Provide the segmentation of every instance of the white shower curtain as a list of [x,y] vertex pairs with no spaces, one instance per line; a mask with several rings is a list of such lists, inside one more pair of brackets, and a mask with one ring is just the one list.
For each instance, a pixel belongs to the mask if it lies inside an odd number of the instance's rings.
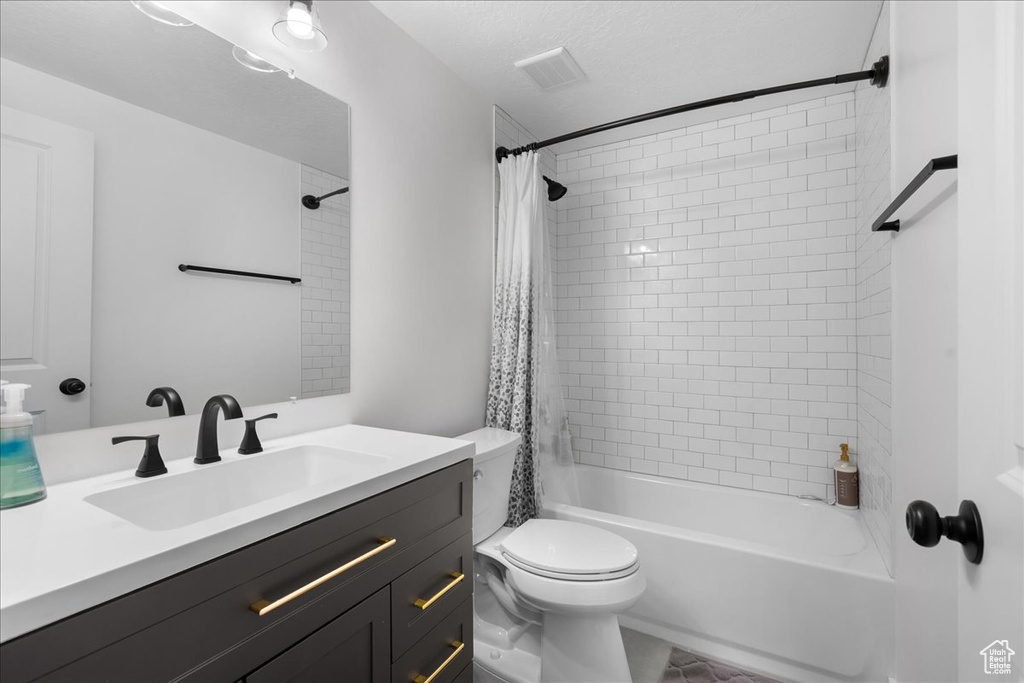
[[511,487],[508,524],[516,526],[537,515],[541,499],[572,503],[578,502],[570,440],[555,349],[555,330],[553,282],[549,252],[550,234],[545,219],[546,195],[536,152],[506,158],[499,165],[498,230],[490,380],[485,424],[518,432],[524,437],[516,458]]

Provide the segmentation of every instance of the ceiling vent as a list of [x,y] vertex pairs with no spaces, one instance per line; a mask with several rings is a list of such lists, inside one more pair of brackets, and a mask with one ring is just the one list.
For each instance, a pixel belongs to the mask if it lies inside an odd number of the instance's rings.
[[548,90],[585,79],[585,74],[564,47],[559,47],[532,57],[515,62],[514,66],[525,71],[543,90]]

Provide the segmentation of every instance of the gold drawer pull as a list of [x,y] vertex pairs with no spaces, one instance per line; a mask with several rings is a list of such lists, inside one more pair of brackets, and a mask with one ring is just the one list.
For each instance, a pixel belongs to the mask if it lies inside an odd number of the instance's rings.
[[381,545],[367,552],[277,600],[272,602],[261,600],[250,605],[250,609],[262,617],[277,608],[300,596],[370,558],[380,553],[396,544],[396,539],[383,536],[380,540]]
[[414,601],[414,605],[424,610],[428,609],[439,599],[461,582],[464,578],[463,574],[458,572],[454,572],[449,575],[454,579],[443,588],[429,599],[425,600],[421,598]]
[[445,660],[429,677],[425,677],[421,674],[416,676],[412,679],[413,683],[432,683],[461,651],[465,648],[465,643],[458,641],[454,641],[450,645],[454,650]]

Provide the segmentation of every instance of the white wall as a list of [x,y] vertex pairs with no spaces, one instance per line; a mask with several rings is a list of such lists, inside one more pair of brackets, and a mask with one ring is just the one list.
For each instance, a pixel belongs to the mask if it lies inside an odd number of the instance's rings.
[[208,396],[229,391],[245,405],[285,400],[299,391],[299,289],[287,284],[182,274],[176,267],[181,263],[285,274],[299,274],[299,164],[6,60],[1,60],[0,94],[3,104],[95,134],[95,172],[91,403],[93,425],[108,425],[155,418],[167,409],[146,407],[148,391],[164,384],[178,389],[189,412],[197,412]]
[[[909,502],[919,498],[933,503],[943,515],[955,514],[959,500],[957,496],[957,224],[956,171],[943,171],[934,176],[898,213],[902,230],[892,242],[892,495],[894,570],[896,582],[897,681],[957,681],[957,570],[963,559],[960,545],[946,541],[929,550],[913,544],[905,530],[904,512]],[[892,38],[892,122],[891,143],[893,192],[899,193],[931,158],[957,153],[957,2],[894,2],[891,6]]]
[[828,496],[840,442],[849,443],[856,459],[854,260],[854,94],[849,91],[557,156],[559,178],[570,192],[558,205],[557,282],[559,349],[575,451],[582,462],[716,484],[796,495]]
[[[871,232],[871,224],[891,200],[890,126],[892,87],[878,88],[862,81],[855,90],[856,120],[857,233],[856,238],[857,327],[857,431],[859,455],[861,510],[891,576],[893,572],[892,548],[891,391],[892,365],[891,314],[892,305],[891,272],[892,232]],[[863,67],[868,70],[874,61],[890,52],[890,3],[886,2],[881,9]]]
[[[247,1],[190,3],[167,1],[167,5],[225,37],[297,73],[299,78],[349,103],[352,108],[352,393],[266,407],[281,411],[281,418],[260,426],[264,438],[348,422],[453,436],[483,425],[490,343],[493,235],[493,109],[428,52],[366,2],[320,3],[320,14],[332,41],[324,53],[306,54],[289,51],[275,41],[268,30],[280,10],[279,4]],[[123,457],[110,453],[109,436],[121,430],[99,429],[37,440],[44,471],[65,479],[99,469],[124,468]],[[194,451],[197,419],[192,416],[131,427],[161,432],[164,457],[187,457]],[[237,443],[243,428],[234,421],[221,425],[221,445]]]

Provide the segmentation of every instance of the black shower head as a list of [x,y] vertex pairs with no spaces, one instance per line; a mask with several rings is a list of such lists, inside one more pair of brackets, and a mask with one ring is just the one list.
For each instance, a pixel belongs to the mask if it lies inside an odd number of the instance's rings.
[[307,195],[303,196],[301,201],[303,206],[308,209],[315,210],[319,209],[322,200],[333,196],[349,192],[349,188],[345,187],[340,189],[318,197],[311,195]]
[[556,201],[562,198],[567,192],[567,187],[557,182],[552,180],[546,176],[542,176],[544,181],[548,184],[548,197],[549,201]]

